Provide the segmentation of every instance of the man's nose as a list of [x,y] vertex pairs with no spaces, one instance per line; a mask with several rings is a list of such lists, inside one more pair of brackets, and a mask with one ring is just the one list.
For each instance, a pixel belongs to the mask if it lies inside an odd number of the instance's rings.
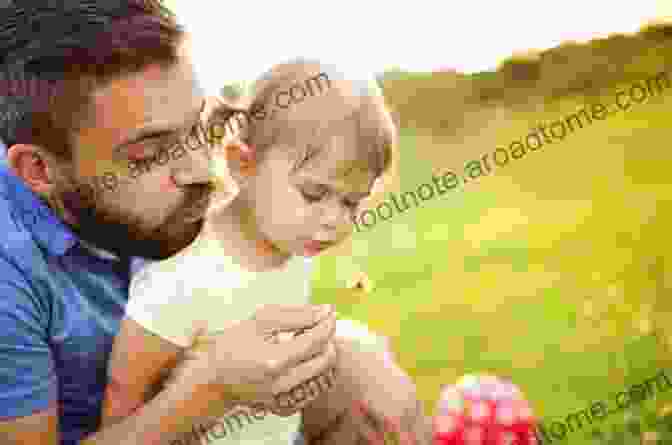
[[174,162],[172,172],[173,180],[178,187],[185,187],[190,185],[212,183],[214,176],[214,165],[209,145],[203,145],[195,150],[185,147],[186,154]]

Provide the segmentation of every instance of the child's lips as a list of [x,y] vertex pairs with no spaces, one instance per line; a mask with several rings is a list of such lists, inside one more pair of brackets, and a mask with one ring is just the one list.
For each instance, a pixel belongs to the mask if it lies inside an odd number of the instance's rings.
[[311,240],[304,243],[304,247],[308,253],[314,255],[332,246],[333,244],[332,242],[328,242],[315,240]]

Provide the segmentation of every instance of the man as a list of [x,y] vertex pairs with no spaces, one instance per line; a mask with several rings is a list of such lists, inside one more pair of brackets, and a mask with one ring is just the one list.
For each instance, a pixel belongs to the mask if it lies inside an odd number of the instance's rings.
[[[211,192],[208,148],[183,150],[181,142],[197,128],[204,98],[184,44],[184,32],[159,2],[150,0],[17,0],[0,5],[0,138],[5,144],[0,172],[0,438],[1,444],[75,445],[170,444],[207,416],[221,416],[234,404],[270,398],[328,370],[334,363],[334,315],[311,307],[264,307],[255,317],[225,331],[209,350],[179,364],[172,381],[153,399],[122,422],[97,432],[100,404],[106,383],[106,362],[126,301],[131,267],[140,263],[139,258],[163,259],[186,247],[200,230]],[[135,162],[152,158],[163,147],[173,147],[170,162],[156,162],[143,175],[128,174],[129,166],[119,159],[120,155]],[[270,333],[303,328],[313,328],[290,342],[275,344],[265,341]],[[294,407],[301,410],[309,400]]]
[[[176,442],[206,418],[219,418],[234,406],[269,400],[329,371],[335,363],[333,310],[314,307],[263,307],[250,319],[227,329],[206,349],[191,353],[179,364],[163,390],[125,420],[98,431],[100,406],[107,381],[106,366],[112,342],[125,307],[131,270],[147,259],[166,259],[191,243],[200,231],[211,194],[210,155],[199,123],[205,100],[192,66],[183,30],[158,0],[17,0],[0,5],[0,140],[4,141],[0,170],[0,444],[76,445],[167,444]],[[272,333],[308,329],[306,333],[283,343],[267,342]],[[289,410],[268,406],[273,413],[287,416],[305,408],[314,399],[308,397]],[[355,415],[345,423],[364,431]]]

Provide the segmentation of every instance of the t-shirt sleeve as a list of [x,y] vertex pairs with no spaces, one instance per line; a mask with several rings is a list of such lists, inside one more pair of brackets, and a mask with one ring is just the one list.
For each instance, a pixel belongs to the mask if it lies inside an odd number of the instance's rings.
[[13,266],[6,261],[0,260],[0,420],[5,420],[32,415],[47,408],[57,400],[57,379],[52,352],[49,346],[48,327],[48,302],[41,302],[39,297],[23,275]]
[[129,290],[129,298],[126,308],[126,315],[151,332],[182,348],[186,348],[192,345],[202,324],[199,312],[203,310],[198,297],[194,292],[189,291],[185,284],[188,278],[186,270],[168,271],[157,262],[146,266],[133,276],[131,282]]

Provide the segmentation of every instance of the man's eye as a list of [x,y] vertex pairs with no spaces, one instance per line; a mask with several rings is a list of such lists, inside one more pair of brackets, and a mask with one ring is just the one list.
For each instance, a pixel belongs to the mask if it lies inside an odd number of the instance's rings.
[[359,206],[360,202],[358,201],[352,201],[346,200],[344,203],[346,207],[353,209],[357,208]]
[[128,159],[132,161],[136,161],[149,160],[155,155],[156,147],[147,143],[135,145],[128,150]]

